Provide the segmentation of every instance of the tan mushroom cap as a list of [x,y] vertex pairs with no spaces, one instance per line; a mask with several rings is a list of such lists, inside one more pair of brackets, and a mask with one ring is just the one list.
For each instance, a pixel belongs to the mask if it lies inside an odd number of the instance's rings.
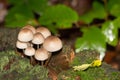
[[29,56],[33,56],[35,53],[35,49],[32,47],[27,47],[24,52],[25,55]]
[[46,38],[51,35],[51,33],[47,28],[43,27],[38,27],[36,30],[36,32],[40,32],[44,37],[45,38]]
[[33,33],[34,35],[36,33],[36,29],[34,27],[30,25],[27,25],[22,28],[22,29],[26,29],[24,28],[30,29]]
[[23,42],[27,42],[32,40],[33,38],[33,33],[30,29],[24,28],[26,29],[22,29],[19,33],[18,36],[18,40]]
[[36,60],[43,61],[47,59],[48,59],[49,56],[48,51],[43,48],[38,48],[40,49],[37,49],[34,56]]
[[44,38],[42,34],[38,32],[34,34],[32,42],[34,44],[42,44],[44,42]]
[[18,41],[16,43],[16,47],[20,49],[24,49],[28,47],[27,43],[28,44],[29,43]]
[[54,52],[60,50],[62,47],[62,41],[56,36],[50,36],[46,38],[43,44],[43,46],[46,50],[50,52]]

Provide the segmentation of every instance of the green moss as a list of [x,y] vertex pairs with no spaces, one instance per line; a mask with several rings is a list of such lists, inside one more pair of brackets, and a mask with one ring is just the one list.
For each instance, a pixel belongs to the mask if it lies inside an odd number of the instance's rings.
[[[76,80],[77,77],[80,77],[81,80],[119,80],[120,78],[120,72],[112,68],[111,67],[111,66],[103,62],[102,65],[103,66],[97,67],[91,67],[84,71],[76,71],[72,69],[74,68],[69,69],[69,70],[61,72],[58,76],[59,79],[57,80]],[[97,59],[98,55],[99,55],[96,51],[86,50],[87,51],[83,51],[81,52],[76,54],[76,56],[73,61],[71,65],[71,66],[75,66],[85,64],[90,63],[94,60]]]
[[120,78],[119,74],[120,76],[120,72],[116,71],[111,71],[110,74],[105,72],[107,71],[102,67],[97,67],[95,68],[90,68],[84,71],[74,71],[73,69],[66,71],[60,73],[58,78],[60,79],[58,80],[75,80],[75,79],[78,75],[81,79],[82,80],[119,80]]
[[12,59],[15,55],[13,51],[8,52],[8,51],[4,52],[0,52],[0,72],[1,72],[5,71],[3,70],[5,66],[9,63],[10,59]]
[[0,71],[3,71],[3,69],[7,62],[8,64],[9,60],[8,57],[4,56],[5,57],[0,58]]
[[48,75],[48,70],[45,68],[39,65],[32,66],[30,63],[28,58],[23,58],[19,56],[13,51],[6,51],[4,52],[0,52],[0,79],[3,80],[49,80]]
[[82,51],[76,54],[76,55],[71,65],[74,66],[80,65],[88,63],[88,64],[97,59],[97,57],[98,59],[100,54],[94,50],[85,50],[83,51]]
[[[3,80],[50,80],[50,78],[48,76],[48,69],[46,69],[46,68],[39,65],[32,66],[30,63],[28,58],[23,58],[18,55],[13,51],[3,51],[5,52],[0,52],[0,79]],[[68,69],[70,70],[65,70],[60,73],[59,72],[58,79],[59,80],[76,80],[77,77],[80,77],[81,79],[82,80],[119,80],[120,78],[120,72],[112,68],[111,67],[111,66],[103,62],[102,65],[103,66],[97,67],[91,67],[84,71],[74,71],[73,68]],[[71,65],[72,66],[80,65],[83,64],[90,63],[97,58],[99,54],[95,51],[88,50],[84,51],[83,51],[79,53],[77,53]]]

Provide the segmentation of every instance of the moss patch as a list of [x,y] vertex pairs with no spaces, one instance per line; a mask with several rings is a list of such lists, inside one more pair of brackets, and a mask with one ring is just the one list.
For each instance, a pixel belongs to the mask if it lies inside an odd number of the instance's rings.
[[0,79],[3,80],[49,80],[48,75],[48,70],[45,68],[39,65],[32,66],[30,63],[28,58],[23,58],[19,56],[13,51],[6,51],[4,52],[0,52]]
[[[102,65],[103,66],[97,67],[91,67],[84,71],[74,71],[73,68],[70,69],[66,71],[61,72],[58,76],[59,79],[57,80],[119,80],[120,78],[120,72],[112,68],[111,67],[111,66],[103,62]],[[97,58],[99,54],[100,53],[95,52],[97,51],[85,50],[87,51],[83,51],[79,53],[77,53],[71,65],[71,66],[75,66],[85,64],[90,63],[96,59],[97,59]]]

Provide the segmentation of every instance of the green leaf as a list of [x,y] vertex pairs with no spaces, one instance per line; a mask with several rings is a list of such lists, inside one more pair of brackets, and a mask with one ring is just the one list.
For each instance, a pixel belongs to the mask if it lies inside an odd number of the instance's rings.
[[17,5],[21,4],[25,2],[25,0],[17,0],[19,1],[11,0],[7,0],[9,4],[16,5]]
[[118,27],[115,26],[113,22],[109,21],[107,22],[105,22],[102,27],[102,31],[105,36],[106,36],[106,42],[111,45],[114,46],[116,46],[118,41]]
[[120,0],[109,0],[107,3],[107,7],[108,11],[112,11],[111,10],[115,5],[119,5],[120,4]]
[[41,14],[43,14],[44,10],[48,7],[48,0],[29,0],[28,3],[29,7],[36,13]]
[[62,5],[58,5],[52,6],[46,9],[44,13],[40,18],[39,21],[41,25],[49,26],[53,25],[54,27],[52,28],[68,28],[72,27],[72,24],[78,21],[78,15],[75,11],[70,8],[66,6],[61,4]]
[[119,13],[120,15],[120,11],[119,8],[120,10],[120,6],[119,3],[120,5],[120,0],[109,0],[107,4],[107,9],[110,13],[111,14],[116,17],[119,17],[120,16]]
[[12,15],[13,17],[15,13],[16,14],[21,14],[29,18],[29,17],[32,18],[34,17],[33,13],[32,13],[30,8],[29,5],[27,5],[23,3],[24,4],[16,5],[15,7],[11,8],[8,14]]
[[90,45],[86,45],[89,43],[85,40],[83,39],[85,38],[77,38],[75,45],[76,49],[76,52],[82,51],[84,49],[89,49],[90,47]]
[[82,32],[83,30],[83,37],[77,39],[75,44],[76,50],[76,52],[83,51],[81,50],[88,49],[97,50],[98,52],[103,53],[105,52],[106,48],[105,36],[104,35],[99,28],[95,27],[92,27],[88,28],[83,28]]
[[120,9],[119,11],[120,7],[120,4],[117,4],[113,6],[110,11],[111,14],[116,17],[120,17]]
[[29,23],[26,23],[30,20],[33,20],[34,18],[34,16],[32,12],[31,11],[31,10],[28,5],[27,5],[22,4],[18,5],[10,9],[8,15],[7,14],[5,21],[6,19],[5,23],[6,21],[6,27],[12,27],[10,28],[20,27],[25,25]]
[[104,19],[106,17],[106,13],[103,5],[100,3],[96,1],[94,1],[92,8],[90,11],[83,15],[81,15],[79,19],[82,21],[83,21],[88,24],[92,22],[95,18],[100,19]]
[[16,14],[14,15],[15,17],[13,20],[15,21],[10,20],[6,20],[6,27],[14,28],[19,27],[23,27],[27,24],[31,24],[32,25],[37,24],[33,21],[35,20],[30,19],[26,19],[28,18],[20,14]]
[[[8,0],[8,3],[12,5],[14,6],[12,7],[15,7],[22,4],[30,6],[28,7],[32,9],[30,10],[33,11],[38,14],[42,14],[44,11],[48,6],[48,0],[21,0],[17,1],[13,0]],[[25,8],[20,7],[23,9]],[[24,7],[24,6],[23,5],[23,7]]]
[[120,17],[117,17],[117,18],[113,20],[113,22],[114,26],[120,28]]

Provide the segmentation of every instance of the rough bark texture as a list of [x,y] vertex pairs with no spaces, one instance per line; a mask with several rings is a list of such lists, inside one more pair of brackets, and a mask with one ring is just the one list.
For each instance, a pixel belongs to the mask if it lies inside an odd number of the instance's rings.
[[17,37],[19,30],[18,28],[14,29],[4,28],[6,27],[0,27],[0,51],[8,50],[13,49],[15,49],[15,43],[17,39]]

